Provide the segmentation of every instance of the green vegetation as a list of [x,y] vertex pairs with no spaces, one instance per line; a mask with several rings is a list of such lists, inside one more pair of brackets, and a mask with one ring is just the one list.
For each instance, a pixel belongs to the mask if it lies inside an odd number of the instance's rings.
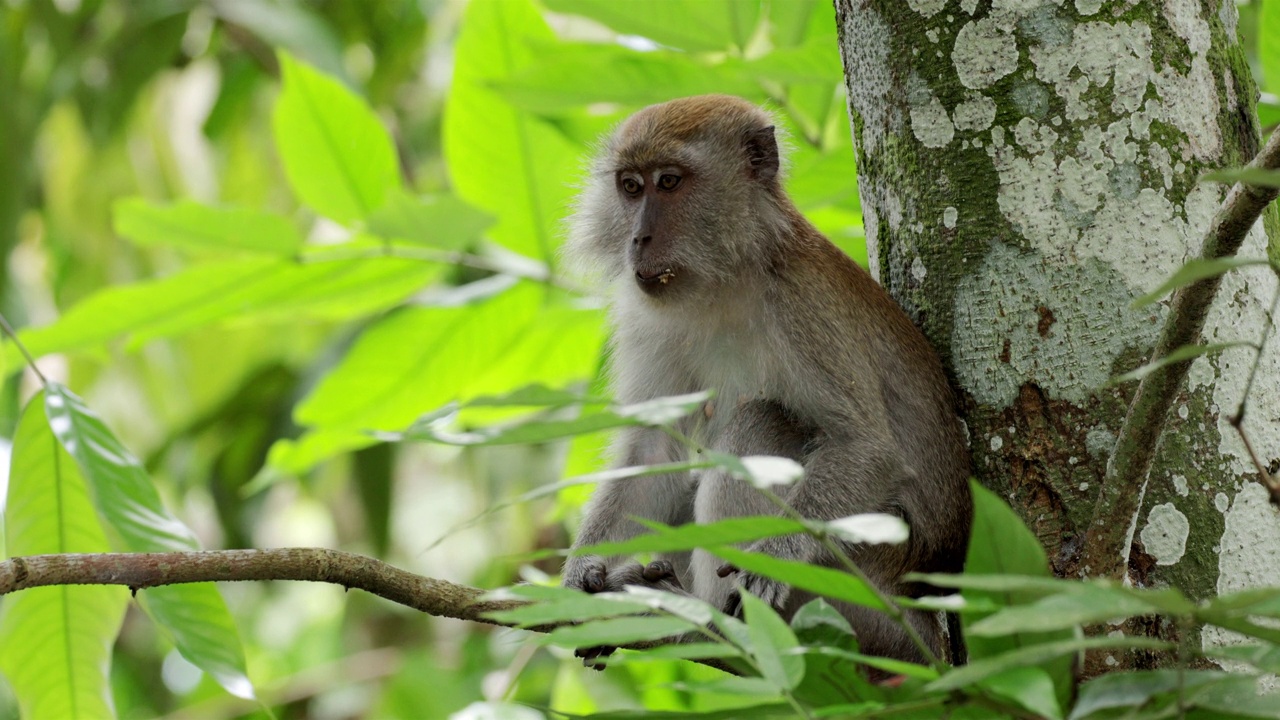
[[[499,616],[513,625],[579,620],[546,636],[437,619],[329,585],[172,585],[128,594],[122,587],[64,586],[28,590],[0,599],[0,717],[449,717],[540,717],[540,709],[643,718],[667,711],[717,717],[1280,717],[1280,702],[1254,693],[1258,674],[1280,672],[1280,590],[1251,591],[1196,604],[1173,592],[1052,579],[1042,547],[1000,499],[978,487],[979,519],[966,576],[926,578],[960,596],[930,601],[963,617],[971,663],[958,669],[864,657],[839,614],[817,601],[788,623],[748,595],[742,622],[699,602],[658,593],[587,597],[539,584],[557,571],[567,523],[600,476],[608,429],[669,423],[703,399],[687,396],[624,409],[603,399],[605,326],[597,299],[559,266],[562,226],[593,142],[626,114],[649,103],[702,92],[730,92],[774,107],[792,148],[787,187],[803,213],[858,261],[867,262],[832,6],[823,0],[702,0],[654,5],[603,0],[474,0],[471,4],[364,0],[173,2],[9,0],[0,9],[0,299],[40,372],[28,369],[20,345],[6,341],[0,425],[12,439],[0,548],[7,558],[36,554],[321,545],[368,553],[420,574],[495,588],[533,580],[506,593],[539,602]],[[883,598],[855,576],[748,554],[723,545],[799,529],[826,538],[839,528],[780,520],[654,531],[627,552],[706,547],[741,567],[855,603],[891,609],[914,601]],[[1083,636],[1078,628],[1132,616],[1223,627],[1248,640],[1210,653],[1139,637]],[[1110,674],[1077,685],[1071,659],[1085,648],[1174,655],[1176,668]],[[689,630],[707,632],[706,642],[615,655],[606,674],[588,674],[562,647],[630,643]],[[1280,2],[1266,2],[1257,16],[1258,64],[1280,89]],[[760,470],[709,452],[704,462],[749,478]],[[872,685],[854,670],[864,664],[903,678],[895,685]],[[717,658],[742,672],[739,678],[680,658]],[[1236,672],[1204,671],[1203,659],[1228,660]],[[1263,99],[1263,119],[1280,117],[1274,96]]]

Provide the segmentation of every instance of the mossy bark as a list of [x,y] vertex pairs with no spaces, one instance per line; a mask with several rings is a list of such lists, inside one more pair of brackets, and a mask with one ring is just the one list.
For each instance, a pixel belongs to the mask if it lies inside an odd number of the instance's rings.
[[[1257,92],[1237,37],[1232,0],[1167,0],[1161,3],[982,0],[836,0],[871,269],[932,340],[951,373],[967,423],[978,477],[1017,508],[1046,547],[1055,571],[1064,576],[1089,575],[1080,562],[1081,539],[1094,516],[1099,487],[1134,388],[1106,381],[1146,362],[1168,310],[1166,303],[1134,310],[1132,301],[1153,289],[1200,249],[1204,233],[1227,188],[1198,179],[1215,168],[1244,165],[1261,146],[1255,107]],[[1280,584],[1280,547],[1257,549],[1230,539],[1260,529],[1280,535],[1280,518],[1258,498],[1248,457],[1229,425],[1254,356],[1251,349],[1239,348],[1197,360],[1167,422],[1148,482],[1129,491],[1144,497],[1132,525],[1128,574],[1140,586],[1174,585],[1197,599],[1262,581]],[[1257,341],[1276,283],[1275,275],[1262,266],[1226,277],[1205,329],[1205,342]],[[1280,455],[1280,351],[1265,353],[1249,401],[1251,438],[1267,459]],[[1274,208],[1247,237],[1241,255],[1265,257],[1266,230],[1277,230]]]

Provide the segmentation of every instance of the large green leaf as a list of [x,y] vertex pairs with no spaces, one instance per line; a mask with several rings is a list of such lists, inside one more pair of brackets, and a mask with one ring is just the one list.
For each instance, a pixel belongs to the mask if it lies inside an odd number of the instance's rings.
[[492,298],[463,306],[406,308],[390,315],[365,331],[340,362],[296,408],[296,419],[303,424],[326,429],[397,429],[407,427],[421,415],[456,399],[504,390],[538,381],[557,386],[591,376],[603,338],[598,312],[540,308],[545,289],[524,282]]
[[764,100],[765,95],[757,81],[743,69],[741,63],[705,62],[677,52],[643,52],[615,45],[556,43],[548,46],[537,63],[492,84],[503,97],[518,107],[541,113],[561,113],[567,109],[595,103],[616,103],[626,106],[640,106],[663,102],[674,98],[717,92]]
[[610,27],[621,34],[647,37],[658,43],[687,50],[726,50],[732,47],[744,48],[754,32],[759,19],[760,3],[737,0],[700,0],[696,2],[678,2],[667,0],[646,3],[620,2],[613,0],[547,0],[546,5],[553,11],[590,17]]
[[366,218],[381,206],[388,192],[400,188],[398,160],[390,136],[367,104],[338,81],[296,60],[286,52],[279,52],[284,85],[273,114],[273,133],[286,175],[298,196],[315,211],[338,222],[348,223]]
[[[112,649],[129,597],[125,588],[106,586],[62,586],[31,589],[6,597],[0,605],[0,668],[17,698],[23,718],[109,717],[114,715],[109,675]],[[12,556],[58,553],[106,552],[110,549],[75,461],[57,444],[46,418],[42,394],[26,405],[14,438],[5,512],[7,547]]]
[[[440,266],[419,261],[381,257],[299,263],[285,260],[251,259],[203,264],[162,279],[102,290],[72,308],[51,325],[22,331],[19,338],[34,355],[98,348],[108,341],[126,336],[135,346],[152,339],[174,335],[217,322],[249,319],[348,318],[382,309],[417,291],[440,272]],[[10,345],[5,358],[12,363],[21,359]]]
[[539,12],[526,0],[478,0],[467,5],[454,53],[454,75],[444,113],[444,151],[453,185],[460,197],[498,217],[498,225],[490,231],[490,237],[516,252],[545,262],[552,259],[571,189],[564,179],[573,177],[581,150],[550,124],[508,104],[492,87],[530,66],[538,59],[528,42],[551,42],[554,37]]
[[[1045,552],[1037,539],[1004,501],[975,481],[970,481],[974,502],[974,517],[965,570],[966,575],[1019,575],[1049,577],[1051,573]],[[962,615],[969,654],[974,663],[1020,648],[1030,649],[1057,641],[1065,641],[1071,637],[1070,629],[1041,633],[1020,633],[990,637],[969,634],[968,629],[985,618],[983,612]],[[1042,663],[1057,689],[1059,702],[1065,704],[1069,698],[1072,674],[1069,654],[1030,655],[1027,663]],[[989,602],[1002,606],[1018,605],[1034,601],[1039,597],[1038,593],[1017,590],[997,591],[969,588],[962,591],[963,598],[978,604]]]
[[158,205],[140,198],[129,198],[115,203],[113,216],[115,232],[143,245],[166,244],[188,249],[213,249],[249,251],[281,255],[292,255],[302,245],[302,239],[292,221],[282,216],[256,209],[209,206],[187,201],[169,205]]
[[[95,510],[108,529],[114,549],[130,552],[153,552],[199,550],[199,544],[193,532],[165,509],[158,493],[140,462],[114,435],[101,419],[68,389],[56,383],[48,383],[44,405],[51,430],[67,453],[73,458],[88,485]],[[232,694],[248,698],[254,694],[247,676],[244,654],[234,622],[213,583],[199,583],[152,588],[144,592],[144,607],[187,660],[209,673]]]
[[799,684],[805,673],[805,662],[803,656],[791,652],[800,645],[797,638],[786,622],[767,604],[744,590],[740,595],[745,618],[755,652],[756,663],[763,677],[779,691],[791,690]]
[[416,196],[397,191],[390,194],[385,203],[367,219],[369,231],[382,238],[405,241],[445,249],[463,249],[473,244],[484,230],[492,224],[493,217],[452,195]]

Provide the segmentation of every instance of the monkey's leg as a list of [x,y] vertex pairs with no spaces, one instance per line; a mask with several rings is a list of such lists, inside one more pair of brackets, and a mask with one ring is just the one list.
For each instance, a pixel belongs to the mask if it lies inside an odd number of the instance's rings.
[[[754,400],[740,404],[729,411],[734,414],[712,443],[716,450],[737,455],[768,455],[784,457],[804,464],[808,451],[821,436],[817,429],[805,424],[779,402],[770,400]],[[775,515],[780,511],[768,498],[749,484],[722,471],[709,471],[701,478],[695,508],[695,515],[699,523],[708,523],[727,518],[754,515]],[[737,578],[720,572],[724,562],[707,551],[696,550],[693,555],[691,569],[694,594],[732,615],[738,610]],[[780,494],[785,494],[785,488],[774,488]]]

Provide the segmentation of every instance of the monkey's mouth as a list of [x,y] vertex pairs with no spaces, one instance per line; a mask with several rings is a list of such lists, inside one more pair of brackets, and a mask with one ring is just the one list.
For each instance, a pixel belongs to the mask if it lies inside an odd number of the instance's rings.
[[652,274],[648,274],[642,271],[636,271],[636,279],[640,286],[647,291],[651,292],[669,284],[676,276],[672,268],[668,267]]

